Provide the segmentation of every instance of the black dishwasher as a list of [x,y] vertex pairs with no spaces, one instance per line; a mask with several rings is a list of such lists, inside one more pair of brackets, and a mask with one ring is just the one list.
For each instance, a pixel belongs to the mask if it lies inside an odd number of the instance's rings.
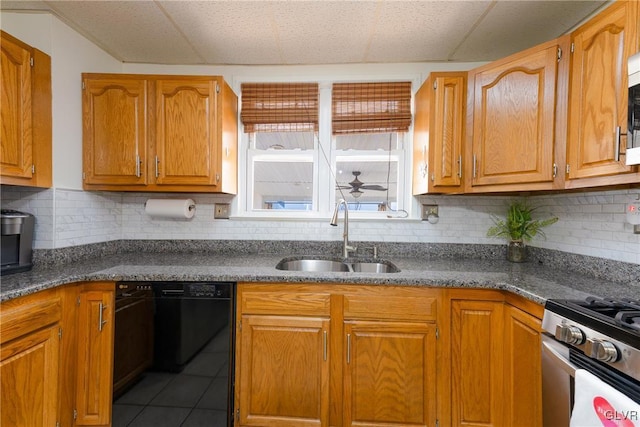
[[180,372],[186,363],[216,335],[233,321],[231,317],[233,283],[177,282],[156,282],[151,285],[155,300],[154,333],[154,365],[157,370]]
[[[233,395],[235,314],[234,312],[235,282],[118,282],[117,287],[117,299],[143,295],[152,308],[151,331],[144,332],[153,336],[153,360],[149,369],[141,373],[136,380],[141,383],[145,375],[154,375],[148,373],[174,373],[178,375],[191,374],[190,369],[195,363],[200,371],[209,368],[201,363],[202,358],[198,359],[199,353],[218,352],[215,359],[217,366],[223,366],[214,374],[203,374],[219,377],[225,377],[226,389],[224,406],[218,409],[227,409],[227,425],[232,425],[231,411]],[[127,342],[118,342],[118,336],[131,335],[133,331],[142,327],[142,321],[131,322],[126,315],[119,316],[116,311],[115,325],[116,332],[114,372],[119,371],[119,360],[126,364],[127,359],[132,357],[131,339]],[[114,403],[126,396],[114,395]],[[213,345],[217,347],[213,350],[208,349]],[[135,336],[144,336],[136,332]]]

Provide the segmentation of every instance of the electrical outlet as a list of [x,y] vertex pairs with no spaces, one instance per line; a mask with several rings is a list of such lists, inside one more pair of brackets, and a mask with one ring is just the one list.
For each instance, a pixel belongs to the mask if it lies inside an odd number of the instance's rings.
[[214,219],[229,219],[230,213],[230,204],[226,203],[216,203],[214,207]]
[[433,216],[436,218],[440,217],[439,216],[438,211],[438,205],[429,205],[423,204],[422,207],[421,216],[422,220],[428,220],[429,216]]

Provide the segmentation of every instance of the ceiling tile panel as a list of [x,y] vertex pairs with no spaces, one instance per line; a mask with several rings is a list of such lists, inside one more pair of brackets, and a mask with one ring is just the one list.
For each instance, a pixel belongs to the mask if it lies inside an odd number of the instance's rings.
[[495,60],[535,45],[555,38],[567,32],[605,2],[601,1],[499,1],[453,55],[451,59],[470,61]]
[[158,3],[169,13],[176,24],[190,41],[199,54],[205,58],[207,63],[216,64],[281,64],[283,60],[281,52],[277,42],[277,33],[274,29],[270,3],[261,1],[241,1],[237,2],[221,1],[189,1],[185,2],[163,1]]
[[202,63],[203,61],[196,53],[158,6],[151,1],[54,1],[47,3],[51,8],[84,35],[118,59],[127,62],[159,62],[175,64],[192,63]]
[[398,1],[398,2],[381,2],[380,15],[370,49],[366,58],[368,62],[388,62],[446,61],[490,4],[490,1]]
[[291,2],[285,1],[272,3],[274,19],[277,29],[286,64],[356,63],[363,62],[366,49],[374,26],[378,1],[313,1]]
[[455,0],[309,0],[301,1],[279,0],[211,0],[61,1],[1,0],[1,10],[50,10],[75,29],[121,61],[166,64],[322,64],[376,62],[382,63],[444,61],[490,61],[554,38],[570,30],[606,2],[599,0],[578,1],[552,0]]

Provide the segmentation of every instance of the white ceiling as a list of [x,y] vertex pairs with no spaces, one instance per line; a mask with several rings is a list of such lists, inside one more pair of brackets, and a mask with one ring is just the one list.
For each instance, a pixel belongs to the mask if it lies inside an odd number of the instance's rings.
[[383,63],[446,61],[464,62],[494,60],[566,33],[607,2],[603,1],[535,1],[513,0],[487,1],[384,0],[296,1],[245,1],[241,0],[177,1],[15,1],[1,0],[1,10],[39,10],[51,12],[120,61],[135,63],[178,64],[253,65]]

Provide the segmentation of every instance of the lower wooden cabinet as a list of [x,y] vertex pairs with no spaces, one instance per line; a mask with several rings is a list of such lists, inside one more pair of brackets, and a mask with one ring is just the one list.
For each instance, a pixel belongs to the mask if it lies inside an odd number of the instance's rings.
[[240,284],[238,288],[236,367],[236,424],[243,426],[335,426],[434,426],[436,421],[437,389],[436,327],[438,290],[384,286]]
[[451,305],[452,345],[451,357],[452,371],[452,425],[457,426],[502,426],[502,382],[503,374],[502,365],[503,351],[502,311],[503,302],[497,301],[452,300]]
[[79,292],[77,332],[75,338],[77,349],[76,409],[77,416],[76,425],[100,425],[109,426],[111,422],[113,357],[114,319],[114,289],[100,290],[90,284]]
[[[541,319],[509,303],[501,292],[491,291],[466,291],[467,295],[457,293],[465,299],[452,298],[450,302],[451,320],[451,426],[542,426],[541,348],[540,337]],[[541,316],[541,306],[526,302],[525,308],[535,312],[536,316]]]
[[62,308],[58,293],[54,291],[21,298],[4,303],[0,308],[0,425],[20,427],[45,427],[55,426],[59,418],[58,398],[59,394],[60,330],[60,323]]
[[243,350],[238,361],[241,374],[239,385],[240,399],[236,405],[240,410],[240,424],[262,426],[307,426],[328,425],[329,409],[329,376],[328,333],[330,326],[328,317],[243,315],[242,320],[241,346]]
[[541,320],[513,306],[505,306],[504,343],[505,366],[504,373],[504,379],[505,389],[502,394],[506,400],[504,418],[504,425],[509,425],[525,427],[538,427],[542,425],[542,404],[541,341]]
[[414,426],[435,426],[436,416],[436,323],[355,321],[349,321],[345,323],[346,351],[344,375],[344,426],[387,426],[391,425]]
[[113,345],[113,306],[114,284],[110,282],[94,282],[68,285],[7,301],[0,305],[0,402],[1,406],[0,425],[17,427],[86,426],[111,426],[111,397]]

